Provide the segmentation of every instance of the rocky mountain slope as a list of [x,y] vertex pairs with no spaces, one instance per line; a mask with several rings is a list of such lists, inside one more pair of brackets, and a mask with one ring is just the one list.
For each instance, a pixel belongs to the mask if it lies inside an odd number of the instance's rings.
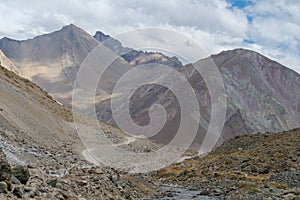
[[181,163],[174,164],[153,174],[156,179],[160,179],[164,184],[173,185],[195,189],[202,189],[201,195],[209,195],[216,196],[221,199],[299,199],[300,195],[300,128],[292,130],[276,133],[261,134],[237,136],[227,141],[208,155],[197,158],[189,159]]
[[[206,65],[208,59],[212,59],[220,71],[225,85],[227,100],[227,106],[225,123],[219,144],[225,140],[240,134],[247,134],[272,131],[273,132],[292,129],[300,126],[300,94],[298,91],[300,87],[300,75],[276,62],[269,59],[262,55],[252,51],[241,49],[226,51],[221,53],[199,61],[196,64],[205,68],[209,68],[213,66]],[[165,107],[168,115],[166,124],[160,133],[153,137],[155,140],[166,143],[173,137],[177,130],[180,118],[180,107],[176,97],[172,92],[165,87],[153,84],[138,88],[131,99],[130,106],[131,115],[136,123],[140,125],[147,125],[150,119],[147,113],[150,107],[154,104],[160,104]],[[195,147],[201,145],[211,117],[211,101],[209,92],[206,84],[201,76],[192,65],[187,65],[177,70],[184,75],[192,86],[197,96],[200,108],[200,127],[194,143]],[[97,104],[98,118],[113,125],[115,123],[111,116],[110,99]],[[164,81],[176,84],[176,78],[164,76]],[[198,114],[190,113],[191,117]]]
[[16,71],[18,71],[16,67],[4,54],[0,49],[0,61],[1,65],[9,70],[14,72],[17,73],[19,73]]
[[[151,197],[160,193],[156,185],[152,182],[139,177],[135,177],[125,172],[121,172],[111,168],[101,165],[96,165],[85,160],[81,153],[85,148],[79,139],[74,128],[73,120],[73,116],[70,110],[58,103],[38,86],[31,82],[27,79],[19,77],[15,73],[0,66],[0,91],[1,95],[0,106],[0,199],[76,199],[80,198],[85,199],[107,199],[111,198],[118,199],[137,199]],[[122,141],[125,134],[114,128],[103,125],[102,128],[113,140]],[[83,117],[80,122],[77,122],[76,126],[92,130],[93,128],[86,125],[93,120]],[[137,148],[141,148],[138,141],[134,143]]]

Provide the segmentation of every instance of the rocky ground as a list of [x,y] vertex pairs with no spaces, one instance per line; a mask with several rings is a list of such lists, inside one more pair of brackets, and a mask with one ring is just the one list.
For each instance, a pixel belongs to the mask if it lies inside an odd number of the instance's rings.
[[1,170],[0,185],[0,199],[16,199],[20,198],[25,199],[105,199],[150,199],[154,196],[161,193],[158,186],[149,179],[139,177],[135,177],[127,173],[118,171],[108,167],[100,166],[96,166],[82,159],[77,153],[72,150],[72,145],[67,143],[61,146],[41,146],[36,143],[33,145],[29,144],[29,140],[24,139],[19,143],[23,143],[22,147],[3,141],[5,133],[1,131],[2,139],[1,144],[5,154],[0,149],[0,166]]
[[226,142],[208,155],[200,158],[189,159],[183,162],[175,164],[153,174],[154,178],[160,180],[164,184],[175,185],[187,188],[202,190],[201,194],[213,196],[223,199],[291,199],[300,199],[300,129],[292,130],[274,134],[259,134],[238,136]]

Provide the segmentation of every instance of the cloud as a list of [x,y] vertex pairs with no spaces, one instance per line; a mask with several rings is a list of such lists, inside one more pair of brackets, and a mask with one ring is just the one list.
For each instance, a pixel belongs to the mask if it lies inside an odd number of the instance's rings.
[[[29,1],[13,0],[0,4],[0,16],[3,20],[0,25],[0,37],[6,36],[18,39],[25,39],[33,37],[37,35],[54,31],[67,24],[73,23],[82,28],[93,35],[98,29],[113,36],[125,31],[146,27],[161,27],[179,32],[197,41],[206,50],[207,55],[217,53],[222,50],[240,47],[249,48],[260,52],[300,72],[300,54],[299,49],[300,33],[300,2],[297,0],[282,0],[278,1],[266,0],[254,0],[243,3],[245,1],[227,0],[206,0],[202,1],[190,0],[185,1],[177,0],[168,0],[162,1],[158,0],[148,1],[126,0],[119,1],[109,0],[89,0],[85,1],[81,0],[65,1],[58,0],[44,1],[33,0]],[[132,46],[143,40],[136,38],[136,41],[132,40],[132,44],[128,41],[123,41]],[[153,36],[147,36],[149,41],[154,40]]]
[[248,7],[245,11],[247,15],[251,15],[252,21],[249,25],[249,29],[247,34],[249,38],[257,44],[254,48],[254,50],[258,50],[268,56],[282,63],[283,64],[292,68],[298,72],[300,72],[300,8],[300,2],[296,0],[285,0],[277,1],[265,0],[263,1],[255,0],[253,4]]

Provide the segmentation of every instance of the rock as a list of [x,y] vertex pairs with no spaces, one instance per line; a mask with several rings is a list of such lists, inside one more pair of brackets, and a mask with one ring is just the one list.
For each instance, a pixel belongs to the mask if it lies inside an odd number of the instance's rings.
[[10,190],[11,190],[11,169],[7,161],[6,157],[2,151],[2,149],[0,149],[0,173],[1,171],[0,176],[0,181],[4,181],[7,185],[7,189]]
[[11,179],[12,183],[17,185],[21,185],[21,183],[15,176],[11,175]]
[[8,186],[6,182],[2,181],[0,183],[0,193],[5,193],[5,195],[8,191]]
[[103,170],[99,168],[94,168],[89,171],[90,173],[99,174],[103,174]]
[[13,191],[13,194],[18,198],[22,198],[23,196],[23,192],[21,187],[15,187]]
[[283,196],[283,199],[286,200],[292,200],[296,199],[297,196],[291,193],[288,194]]
[[252,166],[252,168],[251,172],[261,174],[268,174],[269,172],[269,168],[266,166]]
[[199,195],[209,195],[209,191],[207,190],[202,190]]
[[38,189],[39,186],[35,185],[31,185],[30,187],[25,186],[24,188],[24,192],[25,192],[24,196],[26,195],[31,197],[32,198],[38,195],[39,194],[40,194],[39,190]]
[[57,199],[65,199],[62,194],[58,191],[54,191],[52,194],[52,196],[56,198]]
[[28,168],[25,166],[18,165],[14,167],[11,170],[12,175],[16,177],[22,184],[26,184],[29,179],[30,176]]
[[59,191],[65,200],[66,199],[70,199],[70,196],[66,191],[60,190]]
[[57,178],[56,177],[54,178],[50,178],[47,182],[47,184],[53,187],[56,187],[57,182]]
[[39,190],[38,188],[38,192],[43,193],[47,193],[47,192],[44,188],[40,188]]
[[174,196],[171,192],[167,194],[167,197],[174,197]]
[[214,192],[218,193],[222,193],[222,190],[220,189],[215,189]]

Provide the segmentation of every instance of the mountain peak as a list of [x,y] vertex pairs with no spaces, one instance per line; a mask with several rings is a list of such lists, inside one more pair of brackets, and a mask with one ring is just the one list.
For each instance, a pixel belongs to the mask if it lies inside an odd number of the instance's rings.
[[107,39],[112,37],[108,36],[110,35],[107,35],[100,31],[97,31],[94,36],[94,38],[101,42],[102,42]]
[[59,31],[66,32],[70,32],[71,34],[71,32],[75,33],[73,32],[80,33],[85,33],[85,31],[77,26],[73,24],[68,24],[70,25],[63,26],[61,30]]
[[253,54],[259,54],[259,53],[249,49],[240,48],[236,48],[236,49],[229,50],[225,50],[217,54],[214,54],[211,56],[215,57],[213,56],[223,55],[238,54],[250,53]]
[[77,26],[73,24],[68,24],[70,25],[63,26],[61,30],[67,31],[74,30],[78,30],[82,31],[82,29]]
[[71,24],[63,26],[63,29],[81,29],[79,27],[71,23]]
[[211,55],[211,59],[212,57],[217,63],[217,60],[221,61],[226,61],[231,60],[231,61],[235,60],[236,62],[240,62],[240,60],[243,60],[249,64],[249,62],[253,62],[253,66],[262,66],[264,62],[276,64],[277,65],[271,65],[274,67],[279,65],[282,66],[281,64],[261,54],[260,53],[249,49],[238,48],[236,49],[230,50],[226,50],[221,52],[217,54]]

